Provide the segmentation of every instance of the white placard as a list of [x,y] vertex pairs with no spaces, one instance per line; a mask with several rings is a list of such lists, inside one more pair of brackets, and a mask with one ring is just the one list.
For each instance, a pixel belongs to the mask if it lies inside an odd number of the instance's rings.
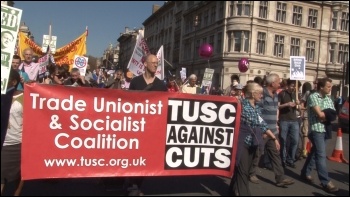
[[50,41],[50,49],[52,54],[55,54],[56,50],[56,48],[57,36],[51,36],[51,43],[50,40],[50,36],[48,35],[43,35],[43,39],[42,50],[43,53],[46,53],[47,49],[47,47],[49,44]]
[[12,62],[13,56],[14,55],[16,42],[19,28],[22,14],[22,10],[16,8],[1,4],[1,94],[6,94]]
[[78,68],[80,72],[81,77],[82,76],[85,76],[86,72],[87,65],[88,63],[88,59],[87,57],[75,55],[73,66],[73,68]]
[[293,80],[305,80],[305,57],[303,56],[290,56],[290,79]]

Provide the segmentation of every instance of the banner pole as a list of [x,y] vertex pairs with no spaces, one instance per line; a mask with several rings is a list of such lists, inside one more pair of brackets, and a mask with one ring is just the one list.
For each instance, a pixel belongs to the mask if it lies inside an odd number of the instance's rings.
[[174,68],[171,63],[169,63],[164,57],[164,61],[168,64],[173,68]]
[[[299,89],[298,85],[298,83],[299,85],[298,80],[296,80],[296,89],[295,87],[296,93],[296,102],[300,101],[299,100],[299,90],[297,89]],[[296,109],[299,109],[299,104],[297,104],[296,107]]]

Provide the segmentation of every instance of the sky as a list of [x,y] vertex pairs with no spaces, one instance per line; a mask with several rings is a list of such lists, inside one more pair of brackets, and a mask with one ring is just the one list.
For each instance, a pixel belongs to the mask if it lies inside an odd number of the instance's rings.
[[104,50],[112,43],[114,47],[118,42],[119,34],[125,32],[125,27],[129,27],[129,29],[139,28],[143,27],[142,23],[152,14],[152,5],[156,4],[162,6],[165,1],[88,1],[84,2],[68,1],[14,1],[14,7],[22,10],[21,25],[24,21],[34,37],[36,43],[41,46],[43,39],[43,35],[49,35],[49,26],[51,22],[52,36],[57,36],[56,49],[60,48],[77,38],[85,31],[88,26],[87,49],[87,55],[91,55],[95,57],[102,57]]

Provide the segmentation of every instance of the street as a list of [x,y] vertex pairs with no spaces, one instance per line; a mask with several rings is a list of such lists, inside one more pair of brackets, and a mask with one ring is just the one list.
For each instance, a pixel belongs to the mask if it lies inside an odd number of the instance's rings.
[[[216,196],[227,195],[228,186],[230,179],[216,176],[179,176],[177,177],[146,177],[141,188],[145,195],[156,196]],[[79,196],[118,196],[125,195],[120,191],[120,186],[116,185],[112,190],[105,187],[100,178],[86,178],[82,179],[63,179],[37,180],[25,181],[21,196],[70,196],[74,195]],[[250,183],[251,192],[253,196],[326,196],[335,194],[329,194],[322,189],[315,170],[311,173],[315,180],[314,184],[309,184],[305,183],[299,179],[300,171],[304,163],[305,158],[296,162],[296,169],[286,168],[286,175],[295,180],[295,184],[289,186],[285,188],[276,187],[273,172],[266,169],[259,168],[257,176],[260,180],[259,184]],[[339,163],[327,160],[327,165],[330,177],[333,182],[339,189],[337,196],[349,196],[349,164]],[[349,160],[349,134],[343,133],[342,141],[345,158]],[[336,142],[337,134],[334,129],[332,139],[328,141],[327,152],[327,156],[331,156]],[[8,191],[13,189],[10,183],[5,190],[3,195],[10,195]]]

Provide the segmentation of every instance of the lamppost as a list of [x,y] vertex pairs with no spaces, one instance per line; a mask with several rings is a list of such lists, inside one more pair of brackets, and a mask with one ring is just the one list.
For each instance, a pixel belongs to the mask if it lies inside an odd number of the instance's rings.
[[199,24],[199,19],[198,15],[195,15],[194,20],[194,30],[193,45],[193,55],[191,69],[191,74],[195,73],[194,72],[194,63],[196,48],[196,43],[195,39],[196,39],[197,28]]

